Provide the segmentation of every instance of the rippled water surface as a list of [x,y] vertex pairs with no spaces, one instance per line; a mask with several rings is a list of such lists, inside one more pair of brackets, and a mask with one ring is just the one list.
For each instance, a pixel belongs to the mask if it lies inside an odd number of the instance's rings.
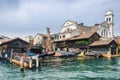
[[120,59],[119,57],[117,58],[112,58],[108,59],[102,58],[97,58],[83,59],[79,58],[73,59],[72,58],[68,59],[55,59],[48,63],[41,63],[41,68],[35,69],[36,68],[29,70],[27,69],[23,72],[21,72],[19,67],[15,65],[11,64],[8,63],[10,62],[4,61],[0,61],[0,80],[120,80]]

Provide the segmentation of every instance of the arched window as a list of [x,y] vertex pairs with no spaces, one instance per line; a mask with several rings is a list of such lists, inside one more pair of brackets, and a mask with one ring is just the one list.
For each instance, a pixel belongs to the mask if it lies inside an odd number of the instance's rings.
[[103,31],[104,33],[104,37],[107,37],[105,36],[106,34],[105,35],[106,31],[105,28]]
[[108,22],[108,18],[106,18],[107,23]]
[[101,36],[104,36],[103,30],[101,33]]
[[63,35],[63,38],[65,38],[65,35]]
[[107,30],[104,29],[101,33],[101,36],[104,37],[108,37],[108,33]]
[[109,22],[111,22],[111,18],[109,16]]
[[108,37],[108,32],[106,30],[106,37]]

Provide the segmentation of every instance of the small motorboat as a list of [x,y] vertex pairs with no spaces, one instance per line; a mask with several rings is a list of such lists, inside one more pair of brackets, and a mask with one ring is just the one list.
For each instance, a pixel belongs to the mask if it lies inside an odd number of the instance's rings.
[[55,55],[55,52],[51,52],[53,51],[49,52],[39,54],[39,57],[51,56]]
[[42,57],[48,56],[47,55],[46,53],[41,53],[40,55],[39,53],[39,58]]
[[47,56],[52,56],[56,53],[53,51],[50,51],[46,52]]
[[101,55],[105,58],[110,58],[111,56],[111,54],[109,53],[105,53]]
[[56,52],[54,56],[65,57],[75,56],[80,53],[77,52]]
[[59,52],[55,52],[54,56],[57,57],[59,57],[63,55]]
[[71,56],[75,56],[79,54],[78,52],[69,52],[68,55]]
[[26,53],[26,55],[30,56],[34,56],[36,54],[30,51],[28,51],[24,53]]

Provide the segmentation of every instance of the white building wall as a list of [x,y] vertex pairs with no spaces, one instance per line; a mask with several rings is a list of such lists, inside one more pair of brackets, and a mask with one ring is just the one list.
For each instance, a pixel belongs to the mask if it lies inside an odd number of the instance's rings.
[[109,37],[109,29],[103,26],[96,32],[102,37]]
[[105,19],[105,23],[106,21],[109,26],[109,37],[113,38],[113,34],[114,22],[113,24],[114,15],[112,10],[108,10],[107,12],[106,10]]
[[69,30],[73,30],[77,28],[76,24],[68,26],[62,28],[61,32],[64,32]]
[[64,36],[66,36],[66,38],[70,38],[70,36],[71,38],[70,33],[68,33]]
[[77,30],[76,30],[72,32],[71,33],[70,37],[77,36],[75,35],[80,35],[80,32]]
[[25,39],[28,43],[29,41],[29,37],[26,37]]
[[[65,33],[67,34],[59,34],[59,40],[65,39],[66,38],[70,38],[70,33]],[[64,36],[66,37],[63,37]]]
[[109,34],[109,37],[113,37],[113,25],[110,25],[109,32],[110,30]]
[[43,38],[42,36],[38,35],[36,35],[34,39],[34,45],[37,44],[42,44]]

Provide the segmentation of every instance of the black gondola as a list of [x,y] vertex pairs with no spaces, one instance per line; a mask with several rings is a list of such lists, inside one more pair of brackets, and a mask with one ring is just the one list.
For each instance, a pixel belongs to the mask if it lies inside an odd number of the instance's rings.
[[43,50],[43,49],[41,44],[37,44],[31,48],[30,51],[37,54],[41,54]]

